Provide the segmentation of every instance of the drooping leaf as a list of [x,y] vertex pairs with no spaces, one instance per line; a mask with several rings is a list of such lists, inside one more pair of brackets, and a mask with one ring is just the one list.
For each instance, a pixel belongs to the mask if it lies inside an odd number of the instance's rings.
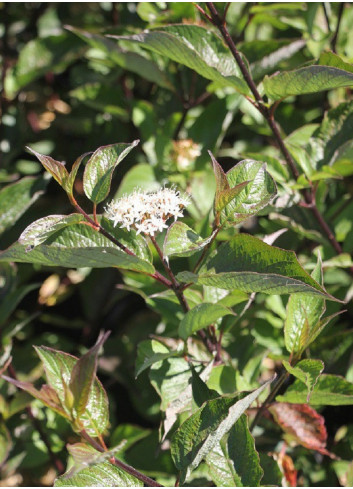
[[[42,346],[43,347],[35,347],[37,353],[43,363],[49,386],[54,389],[62,405],[65,406],[66,402],[66,387],[69,386],[72,373],[78,359],[72,355],[50,348]],[[99,380],[95,377],[89,393],[85,411],[81,414],[76,426],[72,426],[79,431],[85,429],[87,433],[93,436],[104,432],[108,426],[109,420],[108,399],[105,391]],[[66,407],[67,412],[71,411]]]
[[41,154],[37,152],[29,147],[25,148],[36,156],[41,163],[44,167],[63,188],[65,184],[69,175],[69,174],[64,163],[56,160],[49,156]]
[[76,214],[64,215],[53,215],[41,218],[33,222],[23,231],[18,240],[20,244],[26,246],[30,249],[44,242],[53,234],[57,231],[67,226],[78,223],[84,220],[83,214]]
[[109,336],[110,331],[105,333],[101,333],[95,345],[84,355],[76,362],[71,373],[70,382],[68,386],[72,393],[74,398],[73,407],[76,411],[76,414],[79,419],[82,414],[84,414],[90,397],[92,388],[96,375],[98,355],[100,349]]
[[155,363],[175,355],[178,353],[176,352],[170,351],[164,344],[156,340],[145,340],[139,343],[137,350],[137,355],[135,371],[136,369],[136,378],[145,370]]
[[293,368],[290,363],[284,360],[283,364],[287,371],[300,380],[305,383],[308,389],[307,397],[307,401],[309,404],[311,394],[324,368],[324,363],[320,360],[309,359],[305,359],[298,362]]
[[199,26],[183,24],[185,25],[171,25],[155,30],[146,31],[141,33],[130,36],[108,36],[120,40],[140,43],[142,47],[167,57],[192,69],[202,76],[209,80],[215,81],[221,86],[231,86],[241,93],[248,94],[249,89],[242,77],[239,69],[234,59],[229,51],[218,36],[211,31]]
[[[284,329],[285,337],[285,343],[287,350],[291,353],[300,355],[311,336],[311,332],[315,327],[326,310],[325,301],[322,297],[304,294],[295,294],[290,296],[287,306],[287,311]],[[319,258],[311,276],[316,282],[322,285],[322,268],[321,259]]]
[[267,171],[264,163],[252,160],[243,160],[236,165],[227,172],[226,176],[230,189],[225,191],[219,196],[221,213],[220,220],[221,223],[228,222],[231,224],[237,224],[256,214],[262,209],[268,205],[275,196],[277,192],[276,184],[271,176]]
[[23,178],[17,182],[4,187],[0,192],[0,235],[7,229],[11,227],[21,216],[44,192],[48,182],[47,176],[38,178],[28,177]]
[[166,234],[164,242],[163,251],[164,256],[169,257],[175,256],[178,257],[183,257],[190,256],[204,248],[213,238],[213,234],[205,239],[200,236],[192,229],[181,221],[175,221],[169,228]]
[[[333,406],[346,405],[353,405],[353,384],[342,377],[329,374],[322,374],[319,378],[314,388],[310,397],[310,405],[329,405]],[[305,404],[307,401],[307,387],[302,381],[297,380],[291,385],[290,385],[284,394],[276,397],[276,401],[281,402],[295,403]]]
[[96,150],[90,158],[86,165],[83,180],[84,189],[86,196],[96,204],[102,202],[109,194],[112,176],[113,172],[116,167],[140,141],[136,140],[131,143],[119,143],[101,147]]
[[28,393],[35,398],[39,400],[48,407],[56,412],[60,415],[70,420],[72,415],[68,412],[65,408],[61,400],[58,396],[55,389],[48,385],[43,385],[40,390],[37,389],[29,382],[20,381],[4,375],[1,375],[3,379]]
[[228,242],[223,244],[212,253],[200,270],[197,275],[190,272],[182,272],[177,275],[177,279],[181,281],[213,286],[225,289],[236,289],[246,292],[262,292],[270,294],[285,294],[297,292],[305,292],[334,300],[302,267],[297,260],[295,253],[272,246],[266,244],[258,238],[245,234],[238,234]]
[[327,433],[325,425],[325,419],[312,408],[306,404],[274,403],[269,406],[269,410],[272,414],[277,422],[285,432],[293,437],[296,442],[305,447],[319,452],[325,455],[330,455],[326,448],[327,438]]
[[258,487],[264,472],[260,464],[260,459],[255,447],[254,439],[249,430],[247,418],[243,413],[230,431],[228,437],[215,446],[213,450],[207,455],[205,460],[210,472],[211,477],[216,486],[235,487]]
[[152,60],[145,57],[138,53],[125,50],[118,47],[115,42],[103,36],[96,33],[90,32],[70,26],[66,26],[66,28],[75,34],[92,47],[105,53],[109,60],[127,70],[135,73],[153,83],[155,83],[164,88],[171,90],[173,90],[173,86],[169,80],[167,74],[159,68],[158,64]]
[[200,408],[203,404],[211,399],[215,399],[215,398],[219,397],[217,392],[209,388],[205,382],[198,373],[197,373],[192,365],[190,365],[192,374],[192,379],[191,383],[193,407],[195,406],[196,409]]
[[47,266],[59,266],[71,268],[86,267],[98,268],[115,267],[149,273],[154,273],[154,267],[148,262],[135,256],[127,254],[101,234],[90,227],[82,224],[75,224],[61,229],[49,237],[44,243],[37,246],[32,250],[28,252],[26,246],[16,243],[6,250],[0,253],[0,262],[15,261],[13,262],[35,263]]
[[219,304],[206,303],[202,303],[189,310],[184,317],[180,323],[178,332],[180,337],[185,340],[190,336],[196,332],[210,325],[222,317],[233,314],[233,312],[228,308]]
[[183,423],[173,436],[171,448],[172,455],[175,465],[182,473],[181,478],[181,482],[196,468],[221,440],[225,434],[229,432],[238,419],[267,386],[274,380],[272,379],[256,390],[239,400],[236,398],[218,398],[208,401]]
[[273,100],[278,100],[289,96],[313,93],[343,87],[353,86],[353,73],[348,71],[331,66],[312,65],[294,70],[277,74],[270,76],[266,76],[263,81],[266,95]]

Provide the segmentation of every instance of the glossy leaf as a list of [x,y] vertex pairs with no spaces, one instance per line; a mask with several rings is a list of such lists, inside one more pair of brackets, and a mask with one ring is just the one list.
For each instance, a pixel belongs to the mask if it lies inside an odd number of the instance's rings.
[[169,257],[175,256],[176,257],[183,257],[190,256],[204,248],[213,238],[213,234],[205,239],[198,235],[195,231],[185,224],[180,221],[175,221],[169,228],[165,237],[163,251],[164,256]]
[[[329,374],[322,374],[319,378],[314,388],[310,397],[310,404],[323,406],[328,405],[334,406],[345,405],[353,405],[353,383],[349,382],[342,377]],[[296,380],[292,385],[291,384],[283,395],[277,396],[276,401],[280,402],[299,403],[303,404],[307,402],[307,386],[299,380]]]
[[111,332],[101,333],[95,345],[84,355],[76,362],[71,373],[70,382],[68,386],[72,393],[74,398],[73,407],[76,411],[76,415],[79,419],[83,413],[84,414],[91,395],[92,388],[96,375],[98,356],[99,351],[108,337]]
[[263,81],[266,95],[273,100],[278,100],[289,96],[313,93],[343,87],[348,87],[353,85],[353,73],[348,71],[331,66],[312,65],[294,70],[277,74],[270,76],[266,76]]
[[275,196],[277,192],[276,184],[271,176],[267,171],[264,163],[252,160],[243,160],[228,171],[226,175],[230,188],[220,195],[220,204],[221,212],[220,223],[228,222],[231,224],[236,224],[244,221],[251,216],[256,214],[262,209],[268,205]]
[[23,214],[44,192],[48,182],[48,177],[42,177],[38,178],[30,177],[26,177],[1,189],[0,194],[0,235],[7,229],[11,227]]
[[72,214],[70,215],[53,215],[38,219],[32,223],[23,231],[18,240],[20,244],[29,247],[28,250],[30,250],[34,247],[44,242],[53,234],[63,228],[80,222],[84,220],[83,214]]
[[[190,406],[193,393],[192,390],[192,384],[188,383],[184,390],[180,392],[177,398],[171,401],[167,407],[165,413],[165,418],[163,426],[164,430],[162,441],[164,440],[172,427],[177,420],[177,414],[178,414],[186,409],[189,404]],[[201,373],[197,374],[201,380],[201,381],[206,382],[211,374],[213,366],[214,361],[211,361]]]
[[305,447],[319,452],[325,455],[330,455],[326,448],[327,438],[327,434],[324,417],[320,415],[312,408],[306,404],[274,403],[268,409],[274,417],[276,421],[285,432],[293,437],[296,442]]
[[71,197],[73,194],[73,188],[77,173],[82,162],[84,158],[90,154],[91,153],[87,152],[77,158],[72,166],[71,170],[65,182],[65,190]]
[[297,292],[304,292],[334,300],[302,267],[297,260],[295,253],[275,247],[266,244],[258,238],[245,234],[238,234],[230,241],[223,244],[211,254],[209,258],[201,268],[199,274],[194,274],[190,272],[182,272],[177,275],[178,280],[217,287],[225,289],[238,289],[245,292],[263,292],[269,294],[285,294]]
[[248,425],[247,417],[244,413],[238,420],[230,431],[227,439],[220,442],[207,456],[205,460],[210,472],[211,477],[216,486],[233,487],[258,487],[264,472],[260,464],[259,454],[256,451],[254,439],[249,430]]
[[284,366],[288,372],[303,382],[304,382],[308,389],[307,398],[307,402],[309,403],[311,394],[324,368],[324,364],[321,360],[305,359],[298,362],[293,368],[290,363],[284,360],[283,363]]
[[196,332],[210,325],[219,319],[227,315],[234,314],[229,308],[218,304],[206,303],[202,303],[189,310],[184,317],[180,323],[178,332],[180,337],[185,340],[190,336]]
[[175,355],[177,354],[177,352],[173,352],[168,349],[164,344],[156,340],[145,340],[139,343],[137,351],[136,368],[136,378],[145,370],[155,363]]
[[[65,386],[69,386],[72,373],[74,368],[78,361],[76,357],[54,349],[42,346],[43,347],[35,347],[37,353],[43,363],[48,383],[56,392],[61,403],[66,409],[69,414],[71,410],[65,406],[66,402],[66,390]],[[108,399],[105,390],[96,376],[91,388],[86,406],[85,412],[80,415],[80,418],[74,428],[78,431],[84,429],[92,436],[102,433],[106,430],[109,422]]]
[[125,269],[140,271],[148,273],[154,273],[154,268],[150,263],[135,256],[129,255],[116,247],[112,242],[90,227],[82,224],[76,224],[61,229],[47,239],[46,242],[37,246],[32,251],[27,251],[27,246],[16,243],[6,250],[0,253],[0,262],[8,262],[8,261],[40,264],[46,266],[59,266],[71,268],[86,267],[98,268],[115,267]]
[[130,144],[128,143],[120,143],[101,147],[96,150],[90,158],[86,165],[83,180],[84,189],[86,196],[96,204],[102,202],[109,194],[113,171],[116,167],[140,141],[136,140]]
[[25,148],[30,151],[33,155],[34,154],[44,167],[54,178],[60,185],[64,187],[66,181],[69,175],[69,174],[64,163],[56,160],[49,156],[41,154],[37,152],[29,147]]
[[235,398],[218,398],[208,401],[183,423],[173,436],[171,448],[172,455],[175,465],[182,473],[181,482],[196,468],[221,440],[225,434],[229,432],[238,419],[261,393],[272,381],[272,379],[256,390],[239,400]]
[[[284,329],[285,337],[285,343],[287,350],[291,353],[300,355],[311,336],[311,332],[319,321],[326,309],[325,305],[325,301],[322,297],[303,294],[295,294],[290,296],[287,306],[287,311]],[[322,268],[321,259],[319,259],[316,266],[311,275],[312,278],[321,285],[323,280],[322,275]]]
[[[101,469],[104,462],[108,462],[109,459],[120,451],[124,444],[123,442],[118,446],[112,449],[110,449],[104,452],[100,452],[85,443],[76,443],[71,445],[69,444],[66,446],[73,460],[73,466],[57,479],[56,480],[54,486],[60,485],[65,485],[63,481],[68,481],[68,486],[71,486],[75,480],[79,485],[88,474],[87,469],[92,469],[92,477],[94,477],[94,473],[97,467]],[[122,477],[120,483],[130,481],[128,474],[119,469],[116,475],[118,477]],[[132,477],[131,481],[139,483],[138,479]],[[112,464],[105,463],[106,466],[111,465],[115,468]]]
[[215,81],[222,86],[231,86],[241,93],[248,94],[249,90],[244,80],[242,79],[240,71],[231,54],[219,37],[211,31],[199,26],[198,25],[170,25],[160,29],[147,31],[135,35],[127,36],[108,36],[115,39],[140,43],[142,47],[167,57],[192,69],[202,76],[209,80]]

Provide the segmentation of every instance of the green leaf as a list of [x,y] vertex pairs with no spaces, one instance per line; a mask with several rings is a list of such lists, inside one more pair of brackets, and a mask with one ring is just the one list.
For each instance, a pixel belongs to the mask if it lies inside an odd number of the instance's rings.
[[111,331],[105,333],[101,333],[95,345],[84,355],[77,361],[73,368],[70,379],[69,388],[73,394],[74,400],[73,407],[76,411],[77,418],[80,418],[82,414],[84,414],[89,400],[94,380],[96,375],[98,356],[99,351],[108,337]]
[[82,56],[85,50],[85,48],[80,40],[76,39],[70,34],[64,34],[42,38],[37,38],[28,42],[26,45],[21,48],[19,57],[16,65],[6,73],[5,88],[7,97],[13,98],[19,90],[36,79],[49,72],[56,73],[60,73],[66,69],[69,65]]
[[266,95],[273,100],[278,100],[289,96],[313,93],[343,87],[353,86],[353,73],[345,70],[329,66],[312,65],[294,70],[277,74],[270,76],[266,76],[263,81]]
[[135,256],[129,255],[116,247],[112,242],[90,227],[82,224],[75,224],[61,229],[49,237],[44,243],[37,246],[32,250],[28,252],[26,246],[16,243],[6,250],[0,253],[0,262],[14,262],[35,263],[47,266],[59,266],[71,268],[87,267],[98,268],[114,267],[148,273],[154,273],[154,268],[150,263]]
[[7,229],[11,227],[23,214],[44,192],[48,182],[48,177],[39,177],[41,178],[27,177],[23,178],[17,182],[4,187],[0,192],[0,235]]
[[130,52],[120,48],[111,40],[101,35],[91,32],[69,26],[65,28],[74,33],[93,48],[105,53],[107,58],[117,65],[127,70],[135,73],[149,81],[169,90],[173,90],[173,87],[170,82],[166,73],[160,69],[157,63],[145,57],[138,53]]
[[211,254],[209,258],[201,268],[199,274],[194,274],[190,272],[182,272],[177,275],[178,281],[208,285],[225,289],[236,289],[246,292],[263,292],[269,294],[285,294],[297,292],[304,292],[324,297],[331,300],[336,300],[327,293],[302,267],[299,263],[294,252],[268,245],[259,239],[246,234],[238,234],[228,242],[223,244]]
[[227,47],[223,44],[222,40],[210,30],[194,25],[171,25],[157,30],[146,31],[132,36],[108,36],[115,39],[140,43],[142,47],[167,57],[190,68],[202,76],[209,80],[215,81],[221,86],[231,86],[241,93],[248,94],[249,90],[247,85],[241,77],[240,71],[235,61]]
[[171,448],[172,456],[176,467],[182,472],[181,477],[181,483],[183,483],[186,477],[196,468],[221,440],[225,434],[229,432],[239,418],[267,386],[274,380],[272,379],[256,390],[239,400],[235,398],[218,398],[208,401],[183,423],[173,436]]
[[0,422],[0,466],[2,467],[5,463],[12,448],[12,442],[10,434],[6,426],[3,422]]
[[218,393],[214,390],[210,389],[201,377],[195,370],[191,363],[190,365],[192,374],[192,381],[191,385],[192,389],[192,397],[193,405],[196,409],[200,408],[203,404],[211,399],[219,398]]
[[184,317],[180,323],[178,333],[181,338],[185,340],[190,336],[196,332],[210,325],[219,319],[227,315],[233,314],[233,312],[228,308],[219,304],[206,303],[202,303],[189,310]]
[[275,196],[277,192],[276,184],[271,176],[267,171],[264,163],[252,160],[242,160],[225,174],[231,190],[220,196],[220,202],[226,204],[222,210],[220,222],[223,223],[227,221],[232,224],[237,224],[256,214],[262,209],[268,205]]
[[190,256],[204,248],[213,238],[213,234],[205,239],[200,236],[190,227],[180,221],[175,221],[169,228],[166,234],[164,242],[163,251],[164,256],[169,257],[173,256],[178,257],[183,257]]
[[[87,446],[87,448],[81,450],[82,452],[82,457],[86,455],[86,459],[89,462],[84,465],[91,465],[76,473],[71,470],[71,469],[55,480],[54,487],[137,487],[144,486],[142,482],[116,466],[108,462],[104,462],[92,465],[90,464],[89,460],[95,456],[97,459],[109,457],[110,451],[103,454],[94,450]],[[92,453],[92,450],[97,453]]]
[[[161,398],[161,410],[164,412],[171,403],[179,398],[183,391],[188,387],[191,376],[191,370],[187,361],[183,358],[175,358],[171,357],[153,364],[150,369],[149,376],[151,383]],[[190,393],[190,399],[191,397],[191,391]]]
[[[54,486],[58,486],[65,485],[64,481],[68,481],[67,486],[71,486],[76,481],[79,488],[88,474],[87,470],[90,469],[90,474],[92,471],[92,477],[95,477],[95,471],[97,474],[97,468],[104,471],[110,464],[113,468],[117,468],[113,464],[103,463],[120,451],[124,444],[124,442],[118,446],[101,453],[85,443],[68,444],[67,448],[73,460],[73,466],[56,480]],[[126,482],[134,483],[139,486],[140,481],[134,477],[130,476],[125,472],[118,468],[118,472],[114,475],[120,480],[114,478],[114,482],[126,483],[124,485],[130,485]]]
[[38,219],[32,223],[23,231],[18,240],[21,245],[27,246],[29,250],[38,245],[44,242],[53,234],[63,228],[80,222],[84,220],[83,214],[77,214],[65,215],[53,215]]
[[[69,385],[73,370],[78,361],[76,357],[54,349],[42,346],[43,347],[35,347],[37,353],[43,363],[49,386],[54,389],[61,403],[70,415],[70,411],[66,408],[66,402],[67,386]],[[84,429],[92,436],[96,436],[104,432],[108,426],[109,422],[109,418],[108,399],[105,391],[99,380],[95,377],[89,393],[85,411],[80,417],[78,425],[72,427],[78,431]]]
[[[300,355],[311,336],[311,333],[325,311],[325,300],[321,297],[304,294],[295,294],[290,296],[287,306],[286,313],[287,311],[284,329],[285,339],[285,343],[287,350],[291,353]],[[322,265],[320,257],[316,266],[311,275],[312,278],[321,285],[322,283]]]
[[336,54],[331,51],[326,51],[321,54],[319,60],[318,64],[321,65],[335,67],[345,71],[353,73],[353,65],[348,63],[344,61]]
[[68,195],[71,196],[73,195],[73,188],[77,173],[80,166],[84,158],[90,154],[92,153],[87,152],[77,158],[72,166],[71,170],[67,178],[66,179],[64,187]]
[[307,401],[309,404],[311,394],[324,368],[324,364],[321,360],[305,359],[298,362],[293,368],[290,363],[284,360],[283,363],[284,366],[288,372],[300,380],[306,385],[308,389],[307,396]]
[[178,353],[176,352],[172,352],[162,343],[156,340],[145,340],[140,342],[137,349],[136,372],[136,378],[145,370],[155,363],[175,355]]
[[33,154],[34,154],[44,167],[63,188],[66,181],[69,176],[69,174],[64,163],[56,160],[49,156],[41,154],[37,152],[29,147],[25,148]]
[[211,477],[216,486],[233,487],[258,487],[264,472],[260,465],[260,459],[255,447],[255,442],[249,430],[248,425],[247,417],[244,413],[238,420],[230,431],[227,440],[222,440],[207,456],[205,461],[208,466]]
[[96,204],[102,202],[109,194],[112,176],[113,172],[116,167],[139,142],[139,140],[135,140],[131,144],[127,143],[120,143],[101,147],[96,150],[90,158],[86,166],[83,179],[83,185],[86,196]]
[[[329,405],[333,406],[346,405],[353,405],[353,383],[351,383],[342,377],[328,374],[322,374],[319,378],[312,392],[310,399],[310,404],[324,406]],[[307,403],[307,387],[302,381],[296,380],[293,384],[289,386],[284,395],[277,396],[276,401],[280,402],[299,403]]]

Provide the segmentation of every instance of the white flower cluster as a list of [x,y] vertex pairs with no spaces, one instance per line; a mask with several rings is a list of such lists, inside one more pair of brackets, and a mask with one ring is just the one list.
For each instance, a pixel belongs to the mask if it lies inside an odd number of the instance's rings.
[[183,196],[173,188],[165,188],[153,193],[148,193],[137,190],[131,194],[111,202],[106,209],[106,214],[109,219],[112,220],[115,227],[118,223],[121,228],[126,228],[129,232],[131,228],[136,230],[137,234],[142,233],[153,236],[157,231],[161,232],[165,228],[167,228],[166,221],[173,216],[175,221],[178,217],[183,217],[183,208],[189,204],[189,197]]

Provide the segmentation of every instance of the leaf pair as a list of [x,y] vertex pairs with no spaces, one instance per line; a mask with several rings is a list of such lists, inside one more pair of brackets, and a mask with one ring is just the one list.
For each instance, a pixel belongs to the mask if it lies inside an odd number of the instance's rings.
[[74,430],[79,432],[85,430],[90,436],[96,436],[104,432],[108,425],[109,419],[107,396],[96,375],[98,352],[111,332],[101,333],[95,345],[80,359],[66,353],[46,347],[35,347],[37,353],[43,363],[49,385],[43,385],[39,392],[30,382],[22,382],[6,376],[1,376],[6,380],[21,389],[26,391],[62,416],[70,421]]
[[[86,196],[93,202],[97,204],[103,201],[109,194],[113,172],[116,167],[140,141],[136,140],[131,143],[120,143],[100,147],[91,156],[86,165],[83,180],[83,185]],[[73,187],[77,172],[82,161],[89,153],[86,153],[77,158],[69,174],[64,163],[58,161],[49,156],[43,155],[30,148],[26,148],[35,155],[45,168],[55,179],[60,184],[70,197],[73,197]]]

